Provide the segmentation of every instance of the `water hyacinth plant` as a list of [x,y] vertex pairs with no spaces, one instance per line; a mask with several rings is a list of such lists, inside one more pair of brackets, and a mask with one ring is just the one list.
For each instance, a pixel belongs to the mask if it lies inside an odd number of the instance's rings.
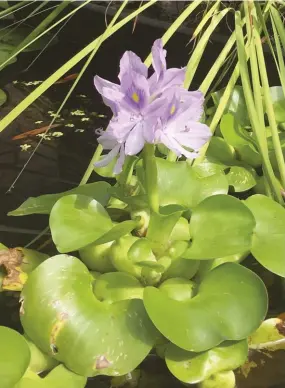
[[[0,326],[0,337],[5,345],[8,341],[15,366],[0,382],[4,388],[85,387],[88,378],[101,375],[111,377],[111,386],[121,386],[129,382],[140,387],[136,377],[141,363],[151,357],[162,358],[167,368],[182,384],[202,388],[235,388],[239,375],[237,369],[247,375],[252,364],[250,360],[252,353],[261,350],[272,351],[284,349],[284,316],[266,319],[268,312],[268,295],[263,276],[257,275],[256,266],[267,274],[285,277],[285,223],[283,171],[284,167],[282,125],[285,121],[283,87],[270,88],[266,74],[261,32],[268,38],[267,23],[269,19],[278,44],[271,48],[279,75],[285,74],[281,45],[285,46],[277,5],[246,2],[238,9],[225,8],[218,12],[221,2],[214,2],[195,32],[197,37],[205,27],[186,68],[167,68],[164,45],[173,33],[172,29],[153,43],[151,54],[153,73],[149,76],[149,59],[144,64],[134,52],[126,51],[120,59],[118,85],[95,75],[94,83],[104,102],[112,110],[112,117],[106,128],[96,130],[99,145],[79,186],[66,192],[30,198],[8,215],[45,214],[49,216],[49,227],[57,254],[47,255],[28,248],[11,248],[1,245],[1,291],[19,292],[19,313],[24,335]],[[188,90],[207,41],[218,23],[229,12],[233,12],[235,30],[198,90]],[[225,88],[208,95],[208,90],[234,43],[238,61]],[[116,18],[124,7],[124,2],[104,34],[84,50],[93,56],[113,28]],[[87,183],[93,170],[106,180]],[[184,18],[194,10],[199,1],[190,4],[182,14]],[[2,125],[6,125],[16,113],[11,113]],[[234,86],[240,74],[241,85]]]

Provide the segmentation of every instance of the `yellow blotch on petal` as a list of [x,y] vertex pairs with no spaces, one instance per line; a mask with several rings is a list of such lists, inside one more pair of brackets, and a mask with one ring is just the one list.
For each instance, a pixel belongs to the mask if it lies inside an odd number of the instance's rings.
[[176,106],[174,104],[171,106],[170,113],[172,116],[174,114],[176,110]]
[[137,103],[139,102],[139,96],[135,91],[132,95],[132,99]]

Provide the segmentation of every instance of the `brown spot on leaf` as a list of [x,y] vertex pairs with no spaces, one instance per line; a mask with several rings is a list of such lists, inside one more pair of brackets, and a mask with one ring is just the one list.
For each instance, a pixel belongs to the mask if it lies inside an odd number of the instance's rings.
[[21,250],[17,248],[13,248],[5,250],[0,250],[0,266],[4,267],[6,271],[6,275],[2,282],[2,288],[6,290],[15,291],[20,291],[23,287],[23,286],[27,279],[27,274],[22,271],[20,267],[22,263],[23,259],[23,255]]
[[279,333],[281,335],[285,336],[285,321],[280,319],[280,320],[275,326]]
[[98,357],[95,363],[95,369],[104,369],[109,367],[113,364],[111,362],[107,360],[107,358],[103,355],[102,355]]
[[[50,346],[53,353],[54,354],[58,353],[58,349],[56,345],[56,341],[58,336],[60,332],[63,328],[68,318],[69,317],[67,313],[63,312],[60,312],[58,315],[57,319],[52,328],[50,336]],[[56,349],[57,349],[57,351],[53,350]]]

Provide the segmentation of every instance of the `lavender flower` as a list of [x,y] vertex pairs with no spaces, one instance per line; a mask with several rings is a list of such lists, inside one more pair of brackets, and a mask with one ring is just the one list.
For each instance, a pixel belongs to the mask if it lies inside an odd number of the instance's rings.
[[[148,72],[147,68],[138,56],[132,52],[128,51],[123,55],[120,62],[119,85],[115,84],[96,76],[94,80],[95,86],[106,104],[112,109],[113,116],[105,132],[97,129],[99,143],[110,152],[94,165],[98,167],[103,167],[110,163],[112,159],[119,155],[114,171],[115,175],[121,172],[124,161],[126,155],[135,155],[143,149],[145,143],[162,142],[179,156],[193,157],[197,154],[197,150],[207,141],[210,135],[208,127],[196,122],[201,118],[203,99],[201,92],[188,92],[182,88],[185,73],[185,69],[166,69],[166,51],[162,48],[162,40],[156,40],[152,48],[154,74],[147,79]],[[186,146],[195,152],[188,151]]]
[[203,112],[203,106],[204,98],[202,92],[192,92],[177,90],[166,106],[164,114],[159,119],[159,121],[155,130],[155,142],[164,144],[165,146],[171,150],[179,157],[183,155],[187,158],[193,159],[197,157],[199,149],[209,140],[212,134],[208,126],[199,122]]

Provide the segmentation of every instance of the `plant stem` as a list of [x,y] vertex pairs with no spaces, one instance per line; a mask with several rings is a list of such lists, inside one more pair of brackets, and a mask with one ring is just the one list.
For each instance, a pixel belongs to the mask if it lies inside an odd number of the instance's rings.
[[269,183],[276,200],[281,204],[283,204],[283,201],[280,190],[277,184],[277,181],[272,168],[268,153],[267,145],[266,140],[264,137],[264,132],[262,132],[261,124],[259,120],[259,117],[256,113],[256,108],[254,102],[250,81],[247,65],[246,54],[240,14],[240,12],[236,12],[235,17],[235,25],[237,40],[236,38],[237,44],[239,64],[241,79],[249,117],[251,124],[253,132],[255,135],[258,144],[258,148],[262,158],[265,176]]
[[17,52],[33,40],[46,29],[49,25],[63,10],[65,8],[69,5],[69,1],[62,1],[62,3],[57,6],[37,27],[17,46],[14,49],[11,53],[11,55],[15,54]]
[[149,206],[152,211],[158,213],[159,209],[159,198],[158,194],[157,175],[157,168],[155,158],[155,146],[151,144],[145,144],[143,152],[143,162],[145,174],[146,189],[148,198]]
[[101,155],[103,148],[101,144],[99,144],[96,149],[92,158],[79,184],[79,186],[86,184],[90,177],[93,171],[94,167],[94,163],[98,161]]

